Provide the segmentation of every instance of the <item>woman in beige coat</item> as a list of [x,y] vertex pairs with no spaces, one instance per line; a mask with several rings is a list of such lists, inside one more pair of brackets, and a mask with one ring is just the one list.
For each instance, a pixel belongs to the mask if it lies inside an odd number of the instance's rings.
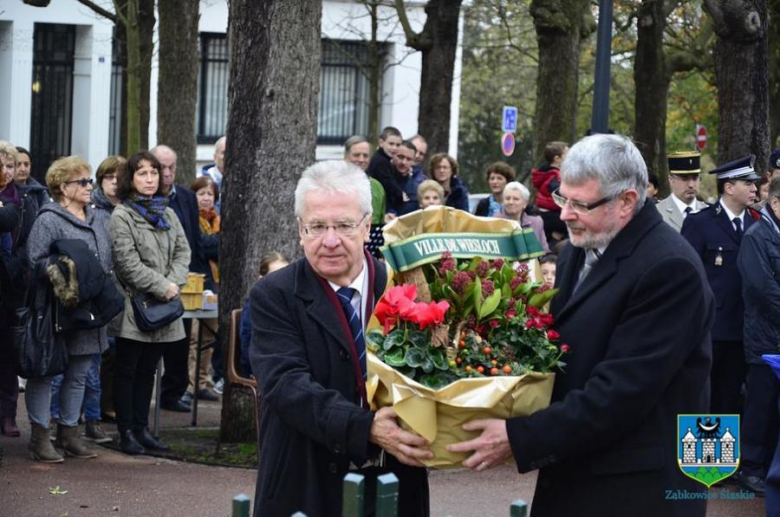
[[178,297],[180,290],[187,280],[190,251],[183,229],[173,210],[168,207],[168,198],[161,194],[160,163],[151,153],[143,151],[130,158],[125,171],[120,175],[117,195],[121,202],[113,211],[109,225],[112,241],[114,268],[125,297],[125,307],[123,317],[114,323],[113,333],[116,337],[116,367],[114,387],[114,400],[122,451],[128,454],[143,454],[145,449],[168,450],[168,446],[152,436],[148,429],[148,416],[157,364],[166,344],[182,340],[185,336],[181,318],[160,329],[150,332],[139,329],[136,323],[130,299],[134,294],[150,294],[163,301]]

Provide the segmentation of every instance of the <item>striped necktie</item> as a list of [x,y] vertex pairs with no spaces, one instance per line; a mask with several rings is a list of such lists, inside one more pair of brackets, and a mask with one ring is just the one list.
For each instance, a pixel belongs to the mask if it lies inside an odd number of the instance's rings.
[[337,294],[349,326],[359,357],[362,375],[365,380],[367,376],[366,361],[366,353],[364,337],[362,325],[359,315],[352,306],[351,301],[357,290],[349,287],[342,287],[337,290]]

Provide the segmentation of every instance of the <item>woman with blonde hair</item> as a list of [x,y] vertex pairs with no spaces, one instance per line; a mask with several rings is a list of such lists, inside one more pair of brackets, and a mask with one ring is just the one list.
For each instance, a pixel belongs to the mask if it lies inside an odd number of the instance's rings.
[[[47,265],[52,261],[52,245],[61,240],[82,240],[107,274],[111,273],[111,240],[104,227],[99,222],[91,205],[92,183],[89,165],[79,157],[71,156],[55,161],[47,171],[46,182],[54,202],[43,205],[33,227],[27,245],[30,262],[36,271],[48,271]],[[78,423],[84,398],[85,381],[96,354],[102,354],[108,347],[106,326],[92,329],[76,330],[59,333],[67,346],[69,358],[59,394],[60,419],[57,423],[57,444],[66,455],[78,458],[95,458],[97,454],[87,449],[78,436]],[[29,379],[26,387],[25,398],[32,429],[32,435],[29,448],[32,459],[48,463],[62,462],[63,458],[51,445],[49,438],[49,427],[51,415],[51,377]],[[36,296],[46,295],[40,288]],[[77,272],[81,264],[76,263]]]

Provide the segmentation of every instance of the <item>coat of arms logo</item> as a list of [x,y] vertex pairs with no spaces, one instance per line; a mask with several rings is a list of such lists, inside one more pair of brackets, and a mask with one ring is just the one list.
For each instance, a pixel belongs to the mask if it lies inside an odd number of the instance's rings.
[[738,414],[718,414],[714,415],[678,415],[678,464],[683,473],[705,485],[709,488],[716,483],[732,475],[737,471],[740,460],[740,447],[739,438],[740,422]]

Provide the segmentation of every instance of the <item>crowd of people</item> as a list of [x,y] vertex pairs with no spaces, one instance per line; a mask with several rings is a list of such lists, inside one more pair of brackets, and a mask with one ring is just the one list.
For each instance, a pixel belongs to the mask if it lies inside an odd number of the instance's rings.
[[[219,194],[224,165],[225,138],[215,145],[214,165],[203,169],[189,188],[176,184],[177,154],[164,144],[129,157],[109,156],[99,165],[93,179],[90,165],[75,155],[58,159],[47,169],[44,187],[30,176],[31,162],[29,151],[0,141],[0,296],[2,300],[0,328],[4,336],[11,336],[17,310],[26,306],[49,307],[48,296],[54,295],[55,332],[53,342],[67,351],[67,367],[25,380],[18,377],[14,339],[3,339],[0,348],[0,432],[7,437],[20,437],[16,416],[20,388],[24,390],[27,413],[31,424],[30,455],[33,460],[59,464],[65,457],[94,458],[97,454],[83,442],[105,443],[113,440],[100,424],[107,419],[117,422],[121,450],[129,454],[142,454],[147,449],[167,451],[168,446],[148,432],[148,414],[158,362],[163,357],[162,409],[188,413],[192,397],[218,401],[222,383],[221,354],[205,354],[196,366],[197,327],[180,315],[155,329],[146,328],[138,319],[134,300],[167,302],[178,299],[191,271],[204,275],[206,288],[218,290]],[[195,368],[201,369],[200,386],[194,386]],[[79,422],[85,421],[84,434],[79,433]]]
[[[490,192],[474,207],[476,216],[510,219],[533,232],[547,254],[540,260],[544,282],[561,290],[552,305],[557,330],[580,355],[575,354],[557,383],[551,407],[528,418],[472,423],[481,436],[452,449],[474,453],[464,464],[480,472],[514,457],[521,472],[542,467],[534,512],[557,515],[596,504],[623,491],[620,475],[658,471],[657,475],[640,474],[649,488],[687,486],[657,452],[676,450],[671,433],[648,434],[651,429],[669,429],[673,413],[741,413],[742,464],[735,478],[744,488],[763,496],[777,444],[780,383],[760,356],[780,351],[780,149],[773,153],[767,171],[757,170],[752,155],[715,168],[719,198],[710,205],[700,198],[700,155],[681,151],[668,155],[670,196],[657,201],[658,181],[630,140],[614,135],[594,135],[572,145],[552,141],[545,146],[543,163],[531,171],[531,188],[518,181],[516,171],[504,161],[488,164],[484,173]],[[223,385],[221,353],[206,353],[196,365],[197,322],[179,316],[152,330],[138,319],[137,300],[144,297],[162,303],[177,299],[190,271],[204,274],[206,288],[218,292],[220,215],[226,139],[215,145],[214,164],[203,168],[188,188],[176,182],[177,152],[164,144],[128,157],[106,157],[92,178],[90,165],[77,157],[63,157],[49,166],[43,186],[30,176],[30,152],[0,141],[0,231],[1,331],[7,335],[17,308],[52,290],[59,305],[73,309],[95,301],[86,273],[102,272],[115,286],[120,313],[99,327],[76,324],[59,338],[69,354],[66,370],[26,381],[25,400],[31,425],[30,456],[38,462],[63,462],[63,456],[93,458],[96,452],[83,444],[78,422],[85,419],[84,441],[111,442],[100,420],[116,419],[122,452],[133,454],[169,448],[148,430],[148,415],[158,361],[163,360],[162,409],[189,412],[193,397],[217,401]],[[437,204],[469,211],[469,194],[455,158],[443,152],[429,155],[425,138],[419,134],[405,140],[398,129],[386,126],[379,136],[373,156],[369,139],[357,135],[345,141],[343,160],[322,162],[305,170],[296,190],[296,215],[305,257],[291,264],[278,252],[263,256],[259,282],[241,314],[241,373],[256,376],[262,393],[261,446],[256,513],[303,510],[318,514],[338,484],[322,481],[349,471],[393,471],[417,488],[401,485],[401,506],[411,515],[427,515],[427,484],[420,460],[429,457],[425,441],[399,429],[392,410],[366,411],[364,375],[347,359],[365,347],[349,325],[353,315],[368,314],[385,287],[382,227],[396,218]],[[16,419],[19,384],[11,339],[0,345],[0,429],[6,437],[20,436]],[[312,486],[304,498],[283,497],[276,468],[281,460],[288,463],[287,474]],[[346,314],[350,340],[344,344],[327,326]],[[68,266],[81,284],[72,286],[79,296],[56,284]],[[648,493],[641,496],[651,510],[667,507]],[[600,475],[614,478],[608,494],[598,487]],[[318,297],[325,301],[317,315],[304,306]],[[335,357],[322,350],[321,340],[333,338]],[[598,475],[580,460],[589,456]],[[620,450],[636,451],[627,463]],[[217,320],[207,322],[208,332],[216,332]],[[703,507],[693,503],[685,507],[697,514]]]

